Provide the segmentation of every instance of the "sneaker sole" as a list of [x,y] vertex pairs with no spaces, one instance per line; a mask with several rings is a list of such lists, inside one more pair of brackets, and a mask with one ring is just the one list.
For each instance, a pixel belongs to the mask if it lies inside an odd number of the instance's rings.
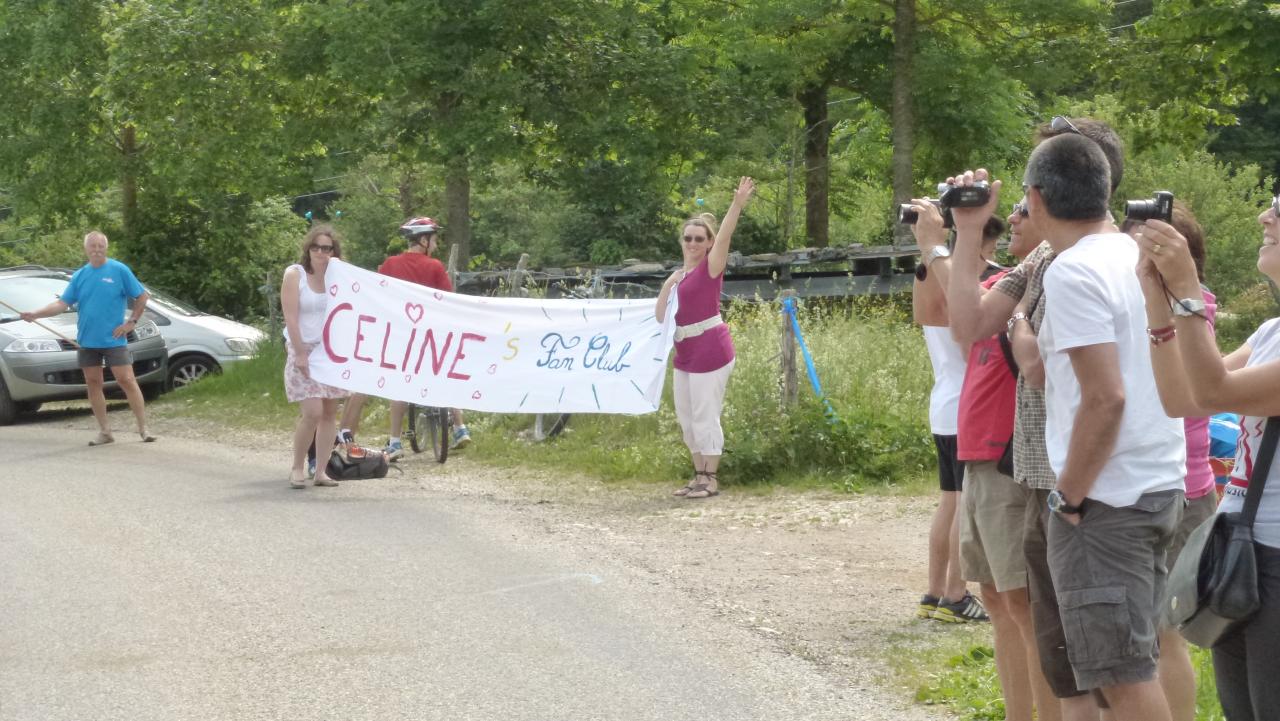
[[918,619],[931,619],[936,611],[936,607],[921,605],[918,609],[916,615]]
[[471,439],[468,437],[456,442],[450,446],[450,450],[458,450],[462,449],[466,447],[471,443]]

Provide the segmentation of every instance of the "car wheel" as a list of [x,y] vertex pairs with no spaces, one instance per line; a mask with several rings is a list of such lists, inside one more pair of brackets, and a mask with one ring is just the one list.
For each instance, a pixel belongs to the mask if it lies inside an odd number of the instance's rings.
[[165,383],[155,383],[141,386],[141,391],[145,401],[153,401],[159,398],[166,389]]
[[213,360],[203,356],[191,355],[178,358],[170,361],[168,379],[168,388],[175,390],[185,387],[212,372],[217,372],[218,366]]
[[17,416],[18,410],[16,403],[13,401],[5,384],[2,378],[0,381],[0,426],[12,424]]

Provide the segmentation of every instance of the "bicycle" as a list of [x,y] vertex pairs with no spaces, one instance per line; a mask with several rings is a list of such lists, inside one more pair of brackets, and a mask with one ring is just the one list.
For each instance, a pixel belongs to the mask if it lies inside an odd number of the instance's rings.
[[423,452],[429,443],[437,462],[443,464],[447,461],[452,430],[452,410],[447,408],[411,404],[408,409],[408,436],[412,450],[416,453]]

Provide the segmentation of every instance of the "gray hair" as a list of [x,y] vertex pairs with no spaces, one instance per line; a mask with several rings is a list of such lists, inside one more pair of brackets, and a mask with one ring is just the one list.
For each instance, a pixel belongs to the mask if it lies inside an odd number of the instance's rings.
[[1048,214],[1057,220],[1097,220],[1107,216],[1110,193],[1110,167],[1107,157],[1094,141],[1077,134],[1064,134],[1049,139],[1042,143],[1032,152],[1024,176],[1024,184],[1038,188]]

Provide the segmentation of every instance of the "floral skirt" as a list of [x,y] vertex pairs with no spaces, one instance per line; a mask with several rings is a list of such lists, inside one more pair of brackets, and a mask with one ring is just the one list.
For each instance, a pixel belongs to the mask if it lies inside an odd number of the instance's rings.
[[[299,402],[310,398],[333,399],[345,398],[350,395],[348,391],[321,383],[302,374],[294,365],[295,353],[291,342],[286,338],[286,360],[283,374],[286,397],[289,402]],[[309,353],[316,346],[304,344],[305,352]]]

